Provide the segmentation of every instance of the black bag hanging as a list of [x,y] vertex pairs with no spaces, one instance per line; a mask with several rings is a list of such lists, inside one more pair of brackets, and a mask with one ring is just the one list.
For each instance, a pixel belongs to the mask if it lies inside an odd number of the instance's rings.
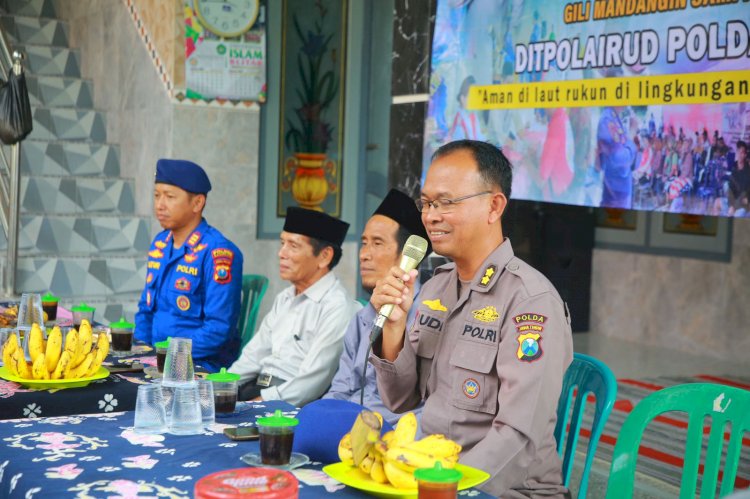
[[12,145],[24,139],[33,130],[33,121],[25,78],[25,74],[17,75],[12,69],[7,82],[0,80],[0,140],[7,145]]

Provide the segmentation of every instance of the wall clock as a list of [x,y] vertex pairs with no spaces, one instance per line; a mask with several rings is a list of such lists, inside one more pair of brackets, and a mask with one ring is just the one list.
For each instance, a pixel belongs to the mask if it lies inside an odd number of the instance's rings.
[[256,20],[259,10],[259,0],[193,0],[197,16],[204,27],[219,36],[227,38],[239,36],[252,27]]

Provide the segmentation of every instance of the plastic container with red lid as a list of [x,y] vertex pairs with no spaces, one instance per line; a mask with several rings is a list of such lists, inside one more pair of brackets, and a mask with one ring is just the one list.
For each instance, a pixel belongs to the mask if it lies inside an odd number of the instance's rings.
[[267,468],[238,468],[218,472],[205,476],[196,482],[193,496],[197,499],[231,499],[249,497],[267,499],[298,498],[298,482],[294,475],[286,471]]

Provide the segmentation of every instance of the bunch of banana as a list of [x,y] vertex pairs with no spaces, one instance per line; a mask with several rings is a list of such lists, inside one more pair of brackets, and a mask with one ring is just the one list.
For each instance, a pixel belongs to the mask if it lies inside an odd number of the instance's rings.
[[[414,413],[406,413],[399,420],[395,429],[386,433],[378,440],[366,447],[366,456],[357,463],[354,458],[354,428],[341,439],[338,449],[339,457],[343,462],[357,467],[377,483],[389,483],[398,489],[417,489],[417,482],[413,475],[415,470],[421,468],[431,468],[439,461],[444,468],[453,468],[458,460],[461,446],[439,434],[430,435],[419,440],[415,440],[418,422]],[[372,439],[370,434],[368,441]]]
[[90,323],[84,319],[79,330],[71,329],[66,336],[64,346],[61,330],[56,326],[51,330],[45,342],[41,328],[35,322],[29,332],[29,355],[31,359],[30,366],[25,359],[23,350],[15,333],[11,335],[3,347],[2,355],[4,363],[14,375],[23,379],[47,380],[76,379],[93,376],[99,369],[109,350],[110,344],[106,334],[99,334],[95,346],[93,342],[93,336]]

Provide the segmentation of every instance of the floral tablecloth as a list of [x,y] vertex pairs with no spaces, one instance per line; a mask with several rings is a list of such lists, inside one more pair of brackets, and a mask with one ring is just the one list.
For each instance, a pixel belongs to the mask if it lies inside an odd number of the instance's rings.
[[[240,403],[234,416],[221,418],[201,435],[180,436],[135,434],[132,430],[134,415],[133,411],[102,414],[0,421],[0,498],[139,498],[192,498],[195,484],[202,477],[221,470],[244,467],[241,456],[251,452],[259,452],[258,441],[231,441],[223,435],[223,428],[229,425],[252,425],[257,418],[267,416],[280,409],[287,415],[295,415],[297,410],[281,400],[259,403]],[[322,472],[322,463],[312,462],[293,471],[299,482],[300,497],[330,496],[363,498],[371,496],[333,480]],[[460,497],[491,497],[476,490],[460,491]]]
[[[20,384],[0,378],[0,419],[31,418],[50,416],[62,416],[74,414],[83,414],[104,413],[134,409],[138,384],[150,383],[152,379],[142,372],[134,373],[111,374],[106,378],[94,381],[85,387],[54,390],[36,390],[25,388]],[[145,366],[156,366],[155,350],[146,345],[136,345],[131,356],[116,358],[108,355],[103,364],[106,368],[128,367],[137,362]]]

